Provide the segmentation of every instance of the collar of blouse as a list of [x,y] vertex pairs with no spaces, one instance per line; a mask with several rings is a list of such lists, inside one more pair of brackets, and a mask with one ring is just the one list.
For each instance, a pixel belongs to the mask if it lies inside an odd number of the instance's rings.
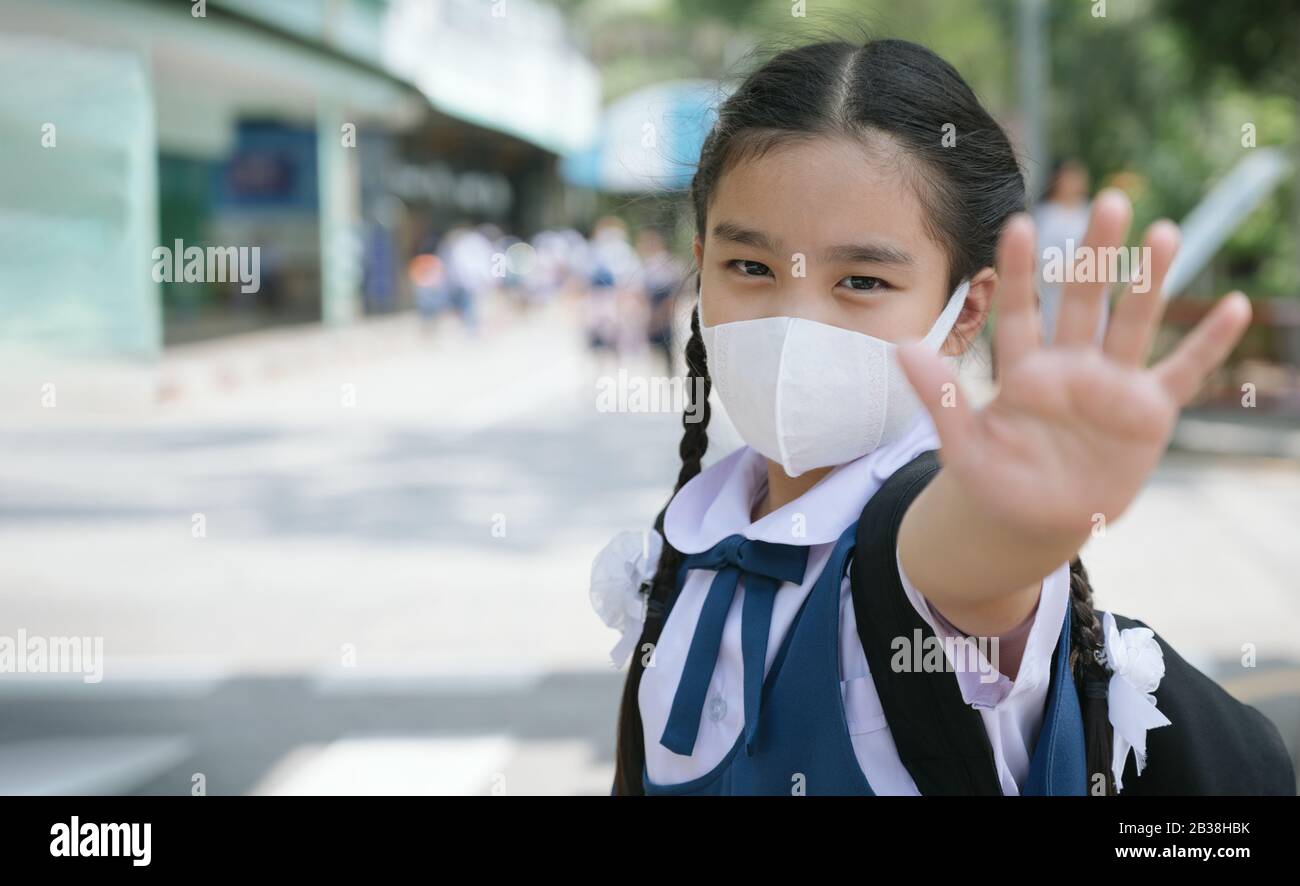
[[751,540],[811,546],[836,541],[848,526],[858,519],[868,500],[888,477],[921,452],[940,447],[932,421],[923,413],[903,437],[850,462],[838,466],[803,495],[753,522],[750,517],[755,495],[766,481],[767,462],[762,455],[746,444],[700,472],[676,493],[664,517],[664,535],[677,550],[687,554],[708,550],[725,537],[738,533]]

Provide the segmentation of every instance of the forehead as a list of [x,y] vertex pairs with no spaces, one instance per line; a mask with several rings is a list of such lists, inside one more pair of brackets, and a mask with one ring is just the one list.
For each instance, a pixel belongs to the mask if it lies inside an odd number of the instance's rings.
[[721,219],[762,231],[794,252],[811,253],[826,245],[857,242],[865,238],[891,241],[920,257],[932,257],[938,250],[925,229],[923,210],[912,183],[919,170],[900,154],[896,143],[884,136],[864,142],[835,137],[819,137],[782,143],[758,157],[748,157],[732,165],[720,178],[708,210],[708,232]]

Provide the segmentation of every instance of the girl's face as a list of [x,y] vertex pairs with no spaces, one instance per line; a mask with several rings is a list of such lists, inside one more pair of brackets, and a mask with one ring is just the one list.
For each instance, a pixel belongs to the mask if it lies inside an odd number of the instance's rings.
[[[705,326],[777,316],[799,317],[893,341],[923,338],[949,298],[947,256],[925,228],[924,211],[907,178],[922,171],[907,163],[892,140],[877,137],[867,149],[859,142],[826,137],[785,143],[755,160],[736,164],[720,178],[708,210],[705,242],[695,239],[694,249],[702,286],[701,318]],[[974,278],[959,321],[941,352],[955,355],[982,324],[993,289],[994,272],[987,268]]]

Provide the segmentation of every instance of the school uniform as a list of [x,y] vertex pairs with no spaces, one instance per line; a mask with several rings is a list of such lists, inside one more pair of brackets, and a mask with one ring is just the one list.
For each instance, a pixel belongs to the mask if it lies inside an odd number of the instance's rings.
[[[938,470],[936,434],[924,416],[901,439],[835,469],[798,499],[753,522],[749,515],[766,488],[766,460],[746,445],[702,471],[675,494],[662,523],[665,538],[685,555],[650,666],[642,674],[638,695],[645,752],[643,787],[647,794],[829,794],[902,795],[962,793],[1020,795],[1086,794],[1089,786],[1079,693],[1068,666],[1070,623],[1068,562],[1044,578],[1036,607],[1024,623],[997,640],[1021,652],[1014,679],[999,671],[987,657],[928,604],[903,573],[897,551],[897,529],[907,507]],[[1107,691],[1116,749],[1111,770],[1123,793],[1295,793],[1295,778],[1277,729],[1253,709],[1233,700],[1136,621],[1107,618],[1107,658],[1117,666]],[[1212,752],[1220,756],[1213,785],[1195,771]],[[1221,721],[1208,730],[1191,713],[1206,704]],[[624,634],[639,635],[635,620]]]

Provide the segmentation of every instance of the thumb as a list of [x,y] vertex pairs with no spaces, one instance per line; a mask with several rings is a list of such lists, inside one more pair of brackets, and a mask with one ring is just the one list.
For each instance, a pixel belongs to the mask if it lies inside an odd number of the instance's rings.
[[942,444],[950,449],[973,435],[975,421],[973,412],[954,375],[945,361],[918,342],[897,345],[896,355],[904,374],[934,422]]

